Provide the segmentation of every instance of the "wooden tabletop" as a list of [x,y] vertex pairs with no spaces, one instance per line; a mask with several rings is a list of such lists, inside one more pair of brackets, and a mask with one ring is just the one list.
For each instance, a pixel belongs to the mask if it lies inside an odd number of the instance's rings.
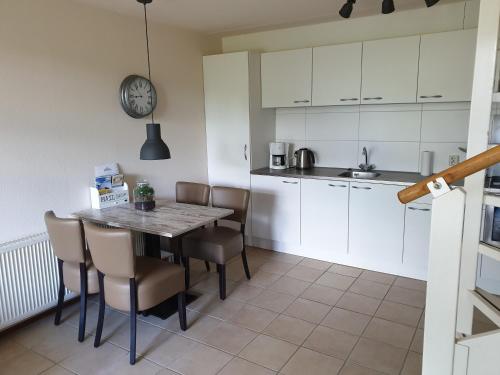
[[133,204],[126,204],[104,209],[88,209],[74,213],[73,215],[87,221],[117,227],[129,229],[136,231],[158,235],[172,238],[208,224],[228,216],[235,212],[231,209],[217,208],[172,202],[160,201],[156,201],[156,208],[150,211],[146,211],[136,210]]

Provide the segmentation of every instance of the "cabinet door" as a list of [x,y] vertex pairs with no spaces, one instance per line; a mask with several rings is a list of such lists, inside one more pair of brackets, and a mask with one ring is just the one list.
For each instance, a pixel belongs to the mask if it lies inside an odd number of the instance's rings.
[[319,47],[313,49],[313,74],[312,105],[316,106],[360,104],[361,73],[362,43],[349,44]]
[[265,53],[261,55],[262,102],[263,108],[284,107],[302,107],[311,105],[312,57],[312,48],[304,49]]
[[427,276],[428,258],[430,236],[431,218],[431,205],[417,204],[408,204],[406,208],[404,240],[403,263],[405,274],[411,277],[425,280]]
[[294,245],[300,245],[300,179],[294,178],[286,178],[267,176],[252,175],[251,180],[252,212],[252,231],[253,237]]
[[449,32],[425,35],[421,36],[418,89],[418,102],[441,102],[470,101],[471,97],[475,51],[476,29]]
[[362,104],[401,103],[416,103],[418,67],[419,48],[420,36],[409,37],[381,40],[363,42],[362,80]]
[[304,256],[333,262],[338,261],[344,261],[347,255],[349,202],[349,183],[345,181],[333,181],[323,180],[301,179],[301,243]]
[[397,272],[401,270],[402,265],[403,240],[405,207],[397,199],[397,192],[401,190],[401,186],[352,182],[350,182],[349,232],[349,256],[359,266],[387,272]]

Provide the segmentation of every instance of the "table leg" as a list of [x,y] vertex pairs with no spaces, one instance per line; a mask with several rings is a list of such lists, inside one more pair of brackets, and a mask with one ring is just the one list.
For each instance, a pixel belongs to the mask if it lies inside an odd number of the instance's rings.
[[152,234],[146,233],[144,233],[144,243],[145,249],[144,249],[146,257],[147,256],[157,258],[161,258],[160,243],[160,236]]

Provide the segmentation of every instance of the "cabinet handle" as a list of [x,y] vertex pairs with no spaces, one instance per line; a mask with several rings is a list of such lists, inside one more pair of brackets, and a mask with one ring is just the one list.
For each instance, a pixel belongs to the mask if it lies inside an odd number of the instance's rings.
[[342,185],[328,184],[328,186],[333,187],[338,187],[345,188],[348,186],[346,185]]
[[381,100],[384,98],[382,97],[364,97],[363,100]]
[[248,160],[247,155],[247,144],[245,144],[244,147],[244,158],[246,162]]
[[370,187],[366,187],[352,186],[352,188],[357,189],[371,190],[372,188]]
[[431,211],[431,209],[427,208],[419,208],[413,207],[409,207],[407,208],[411,210],[426,211]]
[[308,103],[311,101],[309,100],[294,100],[294,102],[295,104],[300,103]]
[[360,99],[356,98],[341,98],[340,101],[357,101]]
[[444,95],[439,95],[439,94],[437,95],[421,95],[420,98],[442,98],[443,96]]
[[283,183],[290,184],[298,184],[298,182],[283,181],[282,180]]

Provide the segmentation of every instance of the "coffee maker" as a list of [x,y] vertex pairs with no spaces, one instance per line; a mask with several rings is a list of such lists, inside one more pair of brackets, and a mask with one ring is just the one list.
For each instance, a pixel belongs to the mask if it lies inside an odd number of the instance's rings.
[[289,144],[282,142],[270,142],[270,157],[269,168],[274,169],[284,169],[289,168]]

